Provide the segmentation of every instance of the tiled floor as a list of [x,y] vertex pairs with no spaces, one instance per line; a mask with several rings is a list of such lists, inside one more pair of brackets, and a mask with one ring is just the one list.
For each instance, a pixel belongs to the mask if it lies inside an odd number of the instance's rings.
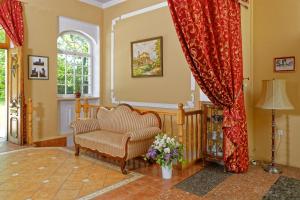
[[0,141],[0,153],[2,152],[6,152],[19,149],[24,148],[26,148],[18,145],[16,145],[8,142],[2,141]]
[[53,148],[26,148],[16,152],[0,153],[0,199],[38,199],[49,200],[55,199],[59,200],[76,199],[95,193],[103,192],[101,189],[107,188],[114,189],[115,184],[127,184],[128,181],[133,181],[142,176],[137,173],[131,173],[127,175],[123,175],[118,168],[109,164],[86,157],[75,157],[73,152],[69,152],[67,149]]
[[[153,200],[170,200],[182,200],[188,199],[195,200],[256,200],[261,199],[271,186],[277,179],[280,175],[272,175],[264,172],[260,166],[251,166],[248,173],[244,174],[235,174],[229,177],[224,181],[203,197],[199,197],[177,189],[173,186],[202,169],[201,164],[197,164],[184,171],[180,171],[174,170],[173,178],[170,180],[165,180],[161,179],[161,175],[160,168],[154,164],[150,166],[141,161],[129,162],[129,168],[133,171],[144,174],[145,176],[135,181],[97,197],[94,199],[101,200]],[[283,167],[283,173],[282,175],[295,178],[300,179],[300,169],[288,167]],[[70,197],[73,193],[72,192],[65,194]],[[110,162],[108,159],[106,162]]]
[[[175,174],[171,180],[167,181],[160,178],[161,176],[160,169],[156,166],[147,167],[136,170],[146,175],[146,176],[136,181],[101,196],[95,199],[102,200],[108,200],[112,199],[123,200],[197,200],[260,200],[275,182],[278,179],[279,175],[274,175],[264,172],[260,166],[251,166],[248,173],[244,174],[235,174],[229,177],[223,182],[217,186],[205,196],[201,197],[185,192],[174,187],[178,183],[201,169],[201,165],[193,165],[189,170],[182,172],[175,171]],[[300,168],[283,167],[283,172],[281,175],[300,179]]]

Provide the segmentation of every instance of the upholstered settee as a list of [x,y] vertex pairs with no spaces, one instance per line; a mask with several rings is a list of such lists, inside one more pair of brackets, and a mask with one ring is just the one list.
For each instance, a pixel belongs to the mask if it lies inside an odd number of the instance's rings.
[[155,136],[161,132],[161,121],[159,116],[153,112],[142,113],[125,104],[121,104],[114,109],[99,108],[95,119],[87,119],[77,120],[70,125],[73,129],[76,154],[77,157],[81,148],[93,151],[101,154],[107,157],[112,157],[120,161],[122,173],[127,173],[125,169],[126,163],[128,160],[145,154],[152,143]]

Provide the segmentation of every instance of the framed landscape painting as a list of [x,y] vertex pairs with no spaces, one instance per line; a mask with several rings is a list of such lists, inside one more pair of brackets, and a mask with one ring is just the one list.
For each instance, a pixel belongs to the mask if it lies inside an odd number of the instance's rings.
[[136,78],[139,77],[148,77],[163,76],[163,38],[161,37],[155,37],[157,38],[153,38],[132,42],[131,43],[131,73],[132,77]]

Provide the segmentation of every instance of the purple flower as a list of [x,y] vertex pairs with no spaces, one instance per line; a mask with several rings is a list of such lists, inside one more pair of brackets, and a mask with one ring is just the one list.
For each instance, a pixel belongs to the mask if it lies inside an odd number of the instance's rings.
[[147,158],[154,159],[156,158],[157,154],[156,150],[152,148],[151,147],[148,151],[147,155],[146,156]]
[[164,158],[166,162],[167,161],[168,162],[171,158],[171,154],[166,154]]
[[178,155],[178,149],[173,149],[173,152],[172,153],[174,157],[177,157]]

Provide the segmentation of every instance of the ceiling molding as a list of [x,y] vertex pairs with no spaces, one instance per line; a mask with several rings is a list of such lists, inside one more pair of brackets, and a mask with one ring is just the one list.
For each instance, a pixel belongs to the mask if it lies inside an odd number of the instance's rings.
[[122,3],[126,1],[127,0],[113,0],[109,2],[103,4],[103,9],[105,9],[116,5]]
[[106,3],[102,3],[95,0],[79,0],[79,1],[90,5],[95,6],[99,8],[105,9],[116,5],[122,3],[126,1],[127,0],[112,0]]

